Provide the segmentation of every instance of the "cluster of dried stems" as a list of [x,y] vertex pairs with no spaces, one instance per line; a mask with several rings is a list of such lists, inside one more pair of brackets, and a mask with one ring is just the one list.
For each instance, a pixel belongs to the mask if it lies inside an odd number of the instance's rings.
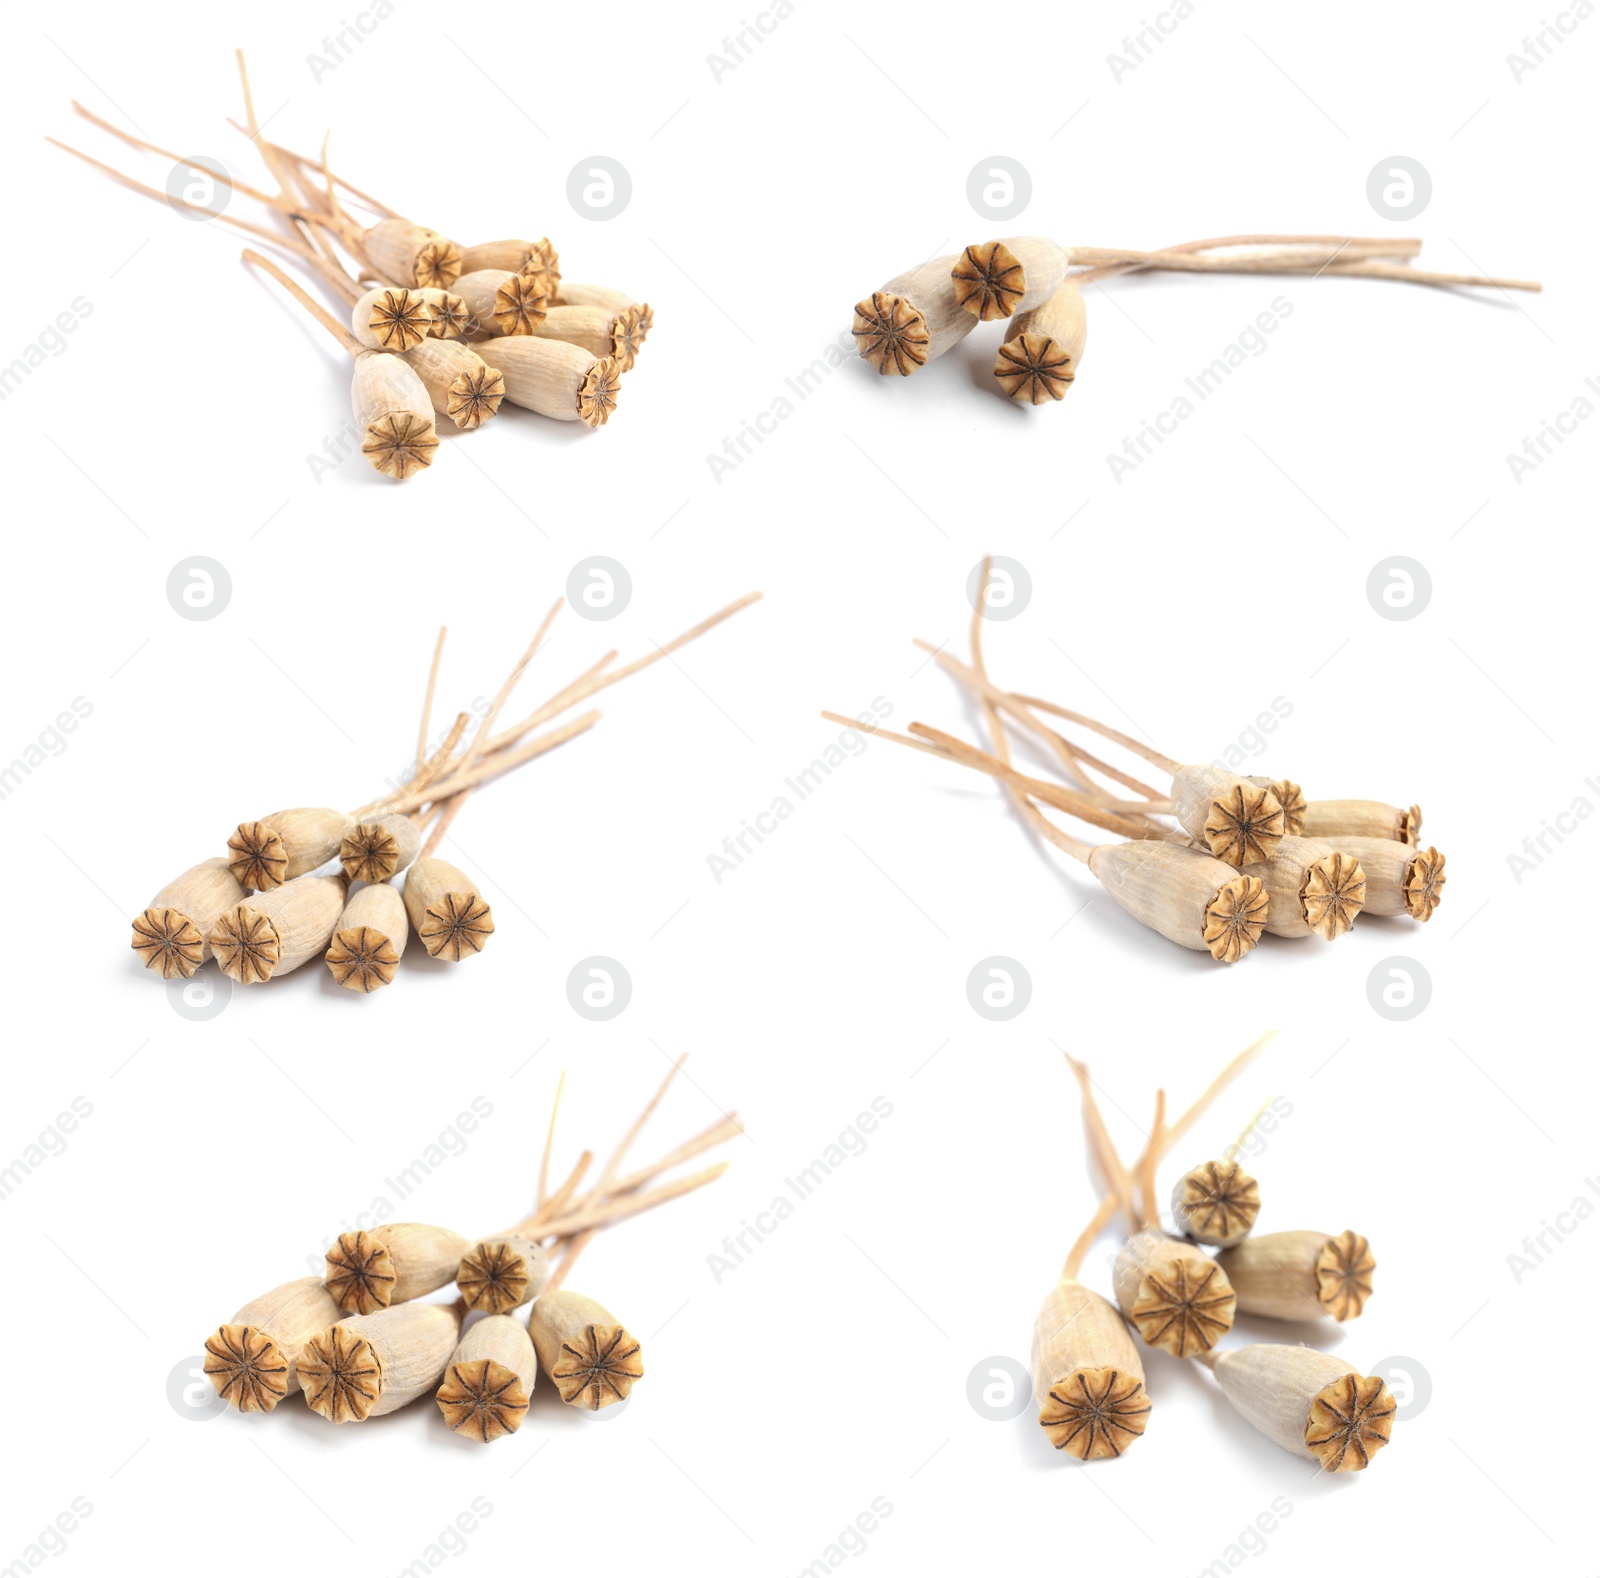
[[[465,247],[407,218],[330,171],[326,138],[317,160],[293,152],[262,137],[241,52],[238,58],[246,121],[229,123],[253,143],[277,189],[274,193],[234,180],[229,189],[269,210],[275,229],[150,186],[54,139],[46,139],[137,192],[218,221],[267,242],[321,278],[349,318],[347,327],[255,251],[243,256],[284,282],[353,359],[352,406],[363,455],[380,474],[402,481],[431,464],[438,447],[436,415],[469,432],[495,416],[504,400],[549,418],[602,426],[616,405],[621,376],[631,370],[654,322],[651,307],[610,286],[576,285],[562,278],[558,254],[548,239],[496,241]],[[74,102],[76,113],[133,148],[184,164],[181,156],[116,127]],[[252,338],[225,314],[231,337]]]
[[[535,1210],[511,1227],[475,1239],[434,1224],[396,1223],[340,1234],[327,1251],[324,1277],[298,1277],[250,1301],[206,1339],[204,1370],[223,1399],[243,1413],[272,1411],[297,1385],[309,1408],[336,1424],[384,1416],[431,1392],[451,1430],[484,1443],[519,1430],[541,1370],[563,1403],[595,1411],[626,1398],[644,1372],[640,1344],[602,1304],[563,1286],[579,1256],[598,1231],[704,1186],[726,1171],[727,1161],[669,1178],[664,1175],[743,1132],[739,1116],[730,1112],[646,1166],[624,1173],[621,1165],[684,1061],[679,1059],[587,1191],[581,1187],[594,1155],[585,1149],[564,1181],[552,1189],[549,1166],[562,1085],[557,1087],[540,1166]],[[424,1303],[422,1297],[453,1285],[457,1296],[450,1303]]]
[[[1375,1260],[1364,1236],[1304,1230],[1254,1234],[1261,1203],[1258,1182],[1239,1165],[1238,1154],[1255,1123],[1222,1156],[1192,1166],[1174,1185],[1169,1230],[1160,1222],[1155,1181],[1158,1165],[1217,1095],[1258,1052],[1269,1036],[1241,1053],[1174,1124],[1165,1122],[1165,1092],[1157,1094],[1154,1122],[1143,1154],[1132,1171],[1122,1163],[1096,1103],[1087,1068],[1068,1058],[1081,1088],[1088,1147],[1107,1193],[1071,1250],[1035,1321],[1030,1363],[1041,1426],[1054,1446],[1083,1461],[1119,1457],[1144,1434],[1151,1412],[1142,1350],[1149,1347],[1210,1368],[1229,1403],[1268,1439],[1332,1472],[1359,1471],[1390,1438],[1396,1405],[1381,1378],[1364,1376],[1341,1359],[1299,1344],[1251,1343],[1219,1350],[1238,1313],[1271,1321],[1352,1320],[1371,1294]],[[1111,1299],[1086,1287],[1079,1278],[1089,1249],[1120,1211],[1130,1229],[1113,1262]]]
[[133,922],[131,945],[146,967],[167,979],[191,977],[210,957],[240,985],[259,985],[321,956],[338,984],[365,994],[392,983],[412,931],[431,958],[454,964],[480,953],[494,930],[492,911],[473,880],[434,852],[475,790],[589,730],[601,715],[593,708],[556,723],[596,693],[663,659],[760,598],[750,592],[641,658],[616,667],[611,650],[515,724],[497,730],[501,712],[526,668],[545,642],[562,601],[553,604],[476,728],[468,733],[469,713],[459,712],[438,747],[429,752],[429,726],[446,632],[440,629],[429,670],[412,776],[400,787],[350,811],[302,806],[241,821],[228,838],[226,852],[204,859],[164,886]]
[[[993,776],[1001,782],[1029,830],[1084,863],[1118,905],[1138,921],[1180,945],[1232,964],[1255,949],[1264,932],[1281,938],[1333,940],[1349,932],[1361,914],[1429,920],[1443,897],[1446,861],[1435,847],[1420,848],[1421,810],[1364,799],[1307,800],[1295,780],[1240,775],[1218,764],[1185,764],[1083,714],[1031,695],[999,689],[988,677],[980,641],[991,566],[984,560],[970,631],[970,665],[928,642],[916,642],[980,704],[992,737],[992,753],[919,722],[904,736],[828,712],[826,717]],[[1165,787],[1152,786],[1094,755],[1059,731],[1060,721],[1090,730],[1152,765],[1164,776]],[[1093,845],[1069,834],[1045,813],[1045,807],[1120,837]],[[1012,764],[1013,736],[1037,751],[1054,777],[1024,774]]]
[[855,306],[853,331],[860,355],[884,375],[909,376],[959,343],[981,322],[1006,320],[1005,336],[992,367],[998,386],[1011,399],[1035,405],[1061,399],[1073,382],[1086,345],[1085,285],[1123,273],[1148,270],[1306,275],[1395,280],[1439,286],[1470,286],[1539,291],[1537,282],[1424,271],[1409,265],[1422,249],[1420,240],[1323,235],[1233,235],[1190,242],[1157,251],[1063,246],[1042,237],[1017,236],[970,245],[957,254],[930,259],[895,277]]

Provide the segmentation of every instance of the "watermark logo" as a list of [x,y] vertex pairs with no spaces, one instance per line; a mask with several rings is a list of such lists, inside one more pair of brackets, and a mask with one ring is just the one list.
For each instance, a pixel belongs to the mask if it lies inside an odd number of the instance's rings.
[[969,974],[966,985],[967,996],[974,1011],[989,1020],[1003,1022],[1016,1018],[1026,1009],[1031,999],[1031,976],[1019,960],[1005,956],[991,956],[979,961]]
[[574,1010],[583,1017],[595,1021],[606,1021],[617,1017],[628,1007],[632,992],[631,976],[619,960],[605,956],[591,956],[580,961],[573,967],[567,979],[566,988],[568,1000]]
[[1424,1012],[1431,999],[1431,978],[1421,963],[1407,956],[1391,956],[1378,962],[1369,974],[1366,985],[1368,999],[1374,1011],[1389,1020],[1401,1022],[1416,1018]]
[[995,556],[991,558],[988,579],[985,585],[983,561],[974,565],[967,578],[966,589],[968,602],[984,619],[1004,622],[1018,617],[1028,606],[1032,593],[1031,575],[1020,561],[1005,556]]
[[1369,204],[1379,217],[1396,222],[1404,222],[1416,218],[1428,207],[1432,192],[1431,175],[1419,161],[1408,156],[1396,155],[1378,161],[1369,174],[1366,188]]
[[1027,1368],[1015,1359],[1004,1355],[994,1355],[982,1360],[970,1371],[966,1381],[966,1397],[972,1411],[987,1421],[1002,1422],[1018,1418],[1032,1402],[1032,1378]]
[[979,160],[967,177],[966,194],[970,205],[980,217],[993,220],[1009,220],[1021,214],[1030,203],[1032,192],[1031,176],[1021,162],[1009,156],[995,155]]
[[1406,556],[1393,556],[1374,565],[1366,580],[1366,594],[1369,604],[1380,617],[1392,621],[1408,621],[1422,615],[1431,600],[1432,586],[1430,572],[1419,562]]
[[572,568],[566,582],[566,600],[576,614],[589,621],[605,621],[617,617],[625,610],[631,600],[632,586],[630,574],[618,560],[602,556],[595,556],[581,561]]
[[193,621],[209,621],[224,612],[231,599],[231,578],[225,567],[216,560],[203,556],[193,556],[175,563],[167,577],[166,594],[169,604],[180,617]]
[[607,221],[620,215],[630,203],[632,188],[631,178],[626,168],[616,159],[602,155],[593,155],[579,161],[567,176],[566,191],[569,204],[580,217],[595,221]]
[[208,221],[227,209],[233,191],[231,180],[221,162],[212,156],[201,154],[187,157],[172,166],[164,183],[169,205],[185,219],[200,222]]
[[166,994],[169,1005],[179,1016],[194,1022],[204,1022],[220,1016],[230,1004],[233,987],[233,981],[219,971],[202,969],[189,978],[175,977],[166,982]]
[[180,1360],[169,1373],[166,1383],[166,1396],[172,1411],[188,1422],[205,1422],[225,1412],[228,1404],[204,1372],[204,1355],[191,1355]]

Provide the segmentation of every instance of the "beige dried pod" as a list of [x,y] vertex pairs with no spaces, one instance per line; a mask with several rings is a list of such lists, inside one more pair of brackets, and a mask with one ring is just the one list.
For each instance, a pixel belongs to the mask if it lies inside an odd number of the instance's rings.
[[592,1299],[563,1289],[543,1294],[532,1306],[528,1328],[542,1369],[555,1386],[563,1402],[596,1410],[627,1397],[643,1372],[640,1345],[608,1310]]
[[417,286],[450,289],[462,271],[462,255],[456,244],[437,232],[403,219],[385,219],[365,231],[347,222],[338,228],[353,238],[354,244],[378,278]]
[[221,915],[244,900],[247,892],[233,872],[229,858],[220,856],[201,861],[161,888],[142,913],[132,921],[131,946],[147,967],[167,979],[192,977],[204,961],[212,957],[210,934]]
[[1172,1216],[1179,1231],[1201,1244],[1218,1247],[1236,1244],[1250,1235],[1261,1206],[1258,1181],[1235,1162],[1211,1160],[1193,1168],[1175,1183],[1171,1199]]
[[1284,836],[1269,860],[1245,866],[1243,873],[1260,879],[1268,896],[1267,932],[1286,938],[1303,938],[1315,935],[1330,941],[1350,931],[1364,906],[1367,880],[1361,863],[1340,844],[1340,848],[1317,838]]
[[487,365],[503,376],[506,398],[518,406],[558,420],[580,420],[593,429],[606,423],[616,406],[621,373],[613,357],[597,357],[575,345],[530,336],[491,338],[474,346]]
[[469,339],[494,336],[523,336],[533,334],[545,317],[549,299],[535,278],[509,271],[485,269],[462,275],[454,287],[470,315]]
[[333,876],[301,876],[270,892],[256,894],[223,914],[214,927],[210,940],[221,968],[231,979],[243,985],[258,984],[289,973],[325,951],[342,914],[349,883],[341,873]]
[[1305,832],[1306,801],[1301,786],[1296,782],[1287,778],[1273,779],[1263,776],[1250,776],[1247,781],[1258,787],[1272,790],[1283,809],[1285,822],[1284,831],[1287,836],[1302,836]]
[[342,1233],[326,1253],[324,1283],[344,1313],[365,1315],[393,1304],[408,1302],[451,1283],[470,1242],[447,1228],[417,1223],[388,1223],[371,1230],[353,1230]]
[[605,286],[563,283],[554,305],[604,308],[615,315],[616,325],[615,333],[620,342],[615,352],[620,370],[625,372],[631,369],[653,326],[653,311],[648,303],[636,302],[624,292]]
[[1442,901],[1446,879],[1446,858],[1434,847],[1419,849],[1391,839],[1344,835],[1339,838],[1340,847],[1359,860],[1366,875],[1366,912],[1387,917],[1406,915],[1425,923]]
[[502,375],[488,367],[473,348],[453,341],[427,340],[406,354],[406,360],[421,380],[435,411],[450,418],[458,429],[475,430],[497,413],[506,392]]
[[1175,1238],[1152,1227],[1130,1236],[1117,1255],[1112,1272],[1117,1302],[1145,1343],[1181,1358],[1192,1357],[1214,1346],[1233,1324],[1236,1297],[1224,1270],[1194,1244]]
[[410,927],[402,896],[394,885],[384,881],[360,885],[348,898],[323,958],[337,983],[364,995],[392,983],[409,937]]
[[461,1258],[455,1276],[458,1291],[469,1309],[501,1316],[539,1297],[550,1283],[551,1271],[548,1254],[538,1241],[513,1232],[478,1241]]
[[249,1302],[205,1340],[204,1372],[225,1401],[242,1412],[271,1412],[295,1384],[297,1363],[307,1341],[339,1319],[338,1307],[318,1277],[303,1277],[284,1284]]
[[526,1417],[537,1374],[537,1361],[531,1337],[523,1321],[499,1313],[482,1318],[468,1327],[451,1356],[434,1397],[450,1429],[486,1443],[517,1431]]
[[346,836],[358,825],[354,816],[329,808],[292,808],[238,825],[228,840],[229,868],[235,878],[247,891],[270,892],[290,880],[316,870],[334,857]]
[[433,308],[420,292],[402,287],[382,286],[364,293],[352,306],[350,320],[352,333],[364,347],[401,354],[422,343],[429,334],[434,322]]
[[1110,1302],[1075,1280],[1063,1280],[1044,1298],[1033,1329],[1030,1365],[1039,1420],[1053,1446],[1084,1462],[1118,1456],[1144,1433],[1151,1406],[1145,1387],[1141,1355],[1121,1316]]
[[426,331],[427,338],[458,342],[468,333],[471,325],[471,318],[463,299],[452,290],[424,287],[412,287],[412,293],[427,302],[431,310],[431,320]]
[[461,1305],[407,1303],[344,1319],[311,1337],[300,1357],[296,1375],[309,1407],[334,1423],[357,1422],[391,1413],[433,1390],[439,1382],[461,1335]]
[[976,326],[978,319],[960,304],[950,275],[960,258],[957,254],[930,260],[890,280],[884,287],[856,304],[852,331],[860,354],[883,375],[909,376],[956,345]]
[[1236,963],[1257,946],[1269,912],[1269,903],[1261,881],[1197,850],[1166,842],[1145,840],[1095,846],[1086,857],[1089,868],[1116,903],[1141,923],[1185,947],[1206,951],[1219,963]]
[[547,237],[538,241],[512,240],[490,242],[461,248],[462,273],[490,270],[526,274],[538,280],[542,276],[547,287],[544,293],[553,300],[561,283],[558,253]]
[[430,956],[454,963],[481,952],[494,927],[491,907],[482,899],[476,887],[459,869],[435,855],[419,858],[406,873],[404,901],[411,921]]
[[967,246],[951,267],[950,275],[958,304],[978,321],[986,322],[1039,308],[1052,298],[1065,281],[1072,254],[1058,244],[1043,237],[1019,236]]
[[1042,305],[1018,315],[994,362],[993,374],[1009,398],[1036,405],[1061,399],[1074,380],[1086,344],[1087,330],[1086,307],[1078,286],[1067,280]]
[[1306,1347],[1272,1344],[1253,1344],[1199,1356],[1211,1369],[1230,1404],[1260,1432],[1290,1453],[1315,1461],[1327,1472],[1362,1471],[1390,1439],[1396,1412],[1395,1401],[1380,1378],[1363,1376],[1346,1362]]
[[345,834],[339,846],[338,855],[345,874],[353,881],[373,883],[383,882],[410,866],[420,852],[423,834],[417,823],[408,816],[392,813],[374,819],[358,823]]
[[1418,845],[1422,818],[1420,808],[1414,804],[1406,810],[1377,801],[1348,799],[1312,801],[1306,804],[1304,830],[1309,837],[1334,838],[1344,836],[1377,838],[1395,841],[1414,848]]
[[636,336],[637,308],[631,306],[616,310],[598,306],[561,305],[549,308],[535,332],[538,336],[577,345],[597,357],[613,357],[621,373],[630,370],[634,364],[643,336]]
[[1217,1263],[1229,1277],[1241,1312],[1279,1320],[1308,1320],[1328,1318],[1341,1322],[1358,1318],[1372,1292],[1375,1263],[1367,1238],[1348,1230],[1335,1237],[1308,1229],[1252,1236],[1218,1254]]
[[356,429],[361,436],[362,453],[374,469],[395,480],[404,480],[432,464],[438,442],[431,399],[415,369],[400,356],[365,349],[355,357],[351,396]]
[[1218,859],[1239,868],[1270,859],[1284,835],[1284,815],[1275,793],[1223,768],[1208,764],[1176,767],[1172,773],[1172,789],[1167,808],[1188,834],[1206,847]]

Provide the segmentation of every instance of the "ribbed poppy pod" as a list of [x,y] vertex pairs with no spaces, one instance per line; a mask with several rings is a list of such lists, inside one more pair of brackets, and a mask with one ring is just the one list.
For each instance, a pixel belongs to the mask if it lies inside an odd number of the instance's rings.
[[1307,804],[1302,788],[1296,781],[1285,778],[1275,779],[1263,776],[1250,776],[1247,781],[1258,787],[1271,790],[1277,798],[1284,813],[1284,831],[1286,836],[1302,836],[1305,832],[1305,819]]
[[525,275],[499,270],[478,270],[461,276],[456,283],[455,292],[462,300],[469,315],[469,340],[495,336],[523,336],[533,334],[545,318],[548,299],[538,280]]
[[1084,1462],[1119,1456],[1143,1434],[1151,1406],[1145,1387],[1141,1355],[1121,1316],[1110,1302],[1073,1279],[1062,1279],[1044,1299],[1034,1323],[1030,1364],[1038,1418],[1053,1446]]
[[1067,280],[1039,307],[1019,313],[1010,325],[1008,336],[996,357],[993,372],[1002,389],[1010,398],[1034,405],[1061,399],[1074,381],[1086,345],[1087,331],[1086,307],[1078,286]]
[[308,1340],[338,1320],[339,1308],[318,1277],[305,1277],[293,1280],[249,1302],[205,1340],[203,1370],[225,1402],[242,1412],[271,1412],[296,1385],[296,1365]]
[[534,333],[540,337],[577,345],[597,357],[613,357],[620,372],[626,372],[633,367],[643,335],[635,336],[638,309],[632,306],[616,309],[597,306],[562,305],[549,308]]
[[1343,836],[1380,838],[1416,847],[1419,842],[1422,813],[1415,803],[1406,810],[1373,800],[1322,800],[1307,802],[1304,825],[1305,836],[1333,839]]
[[508,240],[483,243],[461,248],[462,273],[494,270],[528,275],[543,286],[543,293],[553,299],[561,283],[558,252],[547,237],[538,241]]
[[1114,1261],[1113,1280],[1117,1302],[1145,1343],[1181,1358],[1192,1357],[1209,1349],[1232,1327],[1236,1300],[1228,1277],[1219,1265],[1195,1245],[1155,1229],[1146,1229],[1127,1239]]
[[324,1283],[344,1314],[365,1314],[414,1299],[452,1283],[462,1256],[470,1247],[469,1241],[447,1228],[418,1223],[389,1223],[370,1230],[353,1230],[342,1233],[326,1253]]
[[458,1291],[469,1309],[497,1315],[505,1314],[541,1296],[550,1280],[551,1270],[548,1254],[540,1243],[521,1234],[509,1233],[478,1241],[461,1258],[455,1277]]
[[1249,1235],[1259,1214],[1261,1204],[1258,1182],[1236,1162],[1211,1160],[1192,1169],[1175,1183],[1171,1199],[1172,1216],[1179,1231],[1199,1243],[1211,1246],[1225,1246],[1238,1243]]
[[377,472],[394,480],[404,480],[431,465],[438,443],[432,402],[418,374],[401,356],[365,349],[355,356],[351,390],[352,410],[364,457]]
[[324,958],[336,983],[365,995],[393,982],[411,931],[402,896],[394,885],[382,881],[358,886],[344,905]]
[[978,321],[985,322],[1020,314],[1042,306],[1053,297],[1065,281],[1072,258],[1070,251],[1045,237],[1017,236],[967,246],[951,267],[950,275],[958,304]]
[[640,1345],[609,1311],[592,1299],[563,1289],[543,1294],[532,1306],[527,1326],[541,1366],[565,1404],[596,1410],[627,1398],[643,1371]]
[[852,331],[860,355],[884,375],[910,376],[931,360],[953,348],[976,326],[978,319],[960,304],[950,273],[960,260],[957,254],[928,261],[892,279],[878,291],[856,303]]
[[1284,834],[1284,815],[1275,793],[1227,770],[1210,765],[1180,766],[1172,772],[1170,812],[1187,833],[1218,859],[1239,868],[1270,859]]
[[358,823],[345,834],[339,846],[338,855],[345,874],[353,881],[372,883],[383,882],[409,867],[419,854],[422,840],[422,830],[412,818],[398,813],[391,813]]
[[407,1303],[344,1319],[311,1338],[300,1356],[296,1377],[309,1407],[333,1423],[359,1422],[391,1413],[437,1388],[460,1338],[462,1313],[460,1305]]
[[289,973],[326,951],[343,911],[349,883],[341,873],[334,876],[302,876],[271,891],[253,895],[219,917],[209,939],[220,966],[229,978],[243,985],[258,984]]
[[246,898],[246,890],[234,874],[227,856],[203,860],[164,886],[132,924],[131,946],[147,967],[167,979],[191,977],[212,954],[210,934],[220,916]]
[[1367,880],[1361,863],[1343,847],[1319,839],[1284,836],[1268,860],[1242,867],[1244,874],[1260,878],[1268,898],[1267,932],[1285,938],[1303,938],[1315,935],[1330,941],[1350,931],[1364,906]]
[[468,1326],[450,1358],[434,1397],[450,1430],[485,1443],[516,1432],[524,1422],[536,1381],[538,1365],[532,1341],[525,1323],[508,1315],[489,1315]]
[[1202,1356],[1231,1405],[1259,1431],[1287,1451],[1315,1462],[1326,1472],[1362,1471],[1390,1440],[1396,1413],[1395,1400],[1380,1378],[1364,1376],[1344,1361],[1310,1348],[1273,1344],[1251,1344]]
[[420,378],[436,414],[447,416],[458,430],[474,430],[496,415],[505,396],[503,376],[487,365],[472,347],[453,341],[427,340],[406,354],[405,359]]
[[601,357],[567,342],[528,336],[490,338],[474,345],[484,362],[504,378],[505,398],[515,405],[558,420],[580,420],[593,429],[606,423],[617,402],[621,374],[614,357]]
[[364,347],[399,354],[411,350],[427,338],[434,325],[434,310],[421,292],[403,287],[383,286],[366,292],[352,306],[350,320],[352,334]]
[[272,813],[258,820],[239,824],[227,842],[230,872],[247,891],[269,892],[288,881],[316,870],[334,857],[345,839],[358,825],[355,817],[329,808],[297,808]]
[[481,952],[494,927],[491,907],[481,898],[476,886],[457,868],[434,855],[418,859],[405,875],[404,899],[410,920],[430,956],[454,963]]
[[1268,900],[1260,880],[1190,847],[1154,840],[1139,840],[1096,846],[1086,858],[1090,870],[1120,907],[1145,925],[1185,947],[1208,952],[1219,963],[1234,963],[1256,948],[1268,915]]
[[1441,902],[1446,881],[1446,858],[1432,845],[1423,850],[1391,839],[1344,835],[1339,838],[1340,846],[1360,861],[1366,876],[1366,912],[1387,917],[1406,915],[1420,921],[1428,921]]
[[463,269],[461,254],[456,244],[437,232],[403,219],[386,219],[363,231],[359,227],[347,224],[342,228],[354,234],[355,243],[377,277],[406,285],[450,289]]
[[1217,1262],[1231,1280],[1240,1312],[1280,1320],[1332,1319],[1341,1322],[1358,1318],[1371,1294],[1376,1261],[1366,1238],[1349,1230],[1335,1236],[1307,1229],[1256,1235],[1218,1253]]

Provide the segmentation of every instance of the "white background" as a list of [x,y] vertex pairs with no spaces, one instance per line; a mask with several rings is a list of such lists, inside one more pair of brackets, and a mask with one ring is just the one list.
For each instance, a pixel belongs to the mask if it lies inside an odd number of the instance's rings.
[[[804,1],[720,81],[707,63],[740,13],[701,5],[458,15],[400,5],[347,60],[313,79],[339,9],[289,2],[261,22],[88,5],[16,18],[5,117],[15,175],[2,361],[83,295],[93,310],[3,405],[10,588],[2,750],[9,761],[81,696],[89,718],[2,803],[12,921],[2,1159],[16,1157],[77,1096],[94,1112],[2,1202],[12,1385],[0,1565],[80,1496],[93,1506],[47,1568],[99,1572],[141,1550],[180,1570],[402,1572],[479,1496],[494,1509],[465,1541],[470,1558],[570,1570],[798,1574],[880,1496],[894,1508],[846,1565],[890,1571],[1114,1561],[1129,1575],[1206,1571],[1278,1496],[1293,1504],[1248,1570],[1295,1573],[1426,1539],[1437,1565],[1592,1573],[1575,1425],[1598,1378],[1580,1327],[1600,1230],[1591,1220],[1518,1282],[1506,1259],[1594,1175],[1590,904],[1600,837],[1585,821],[1516,882],[1506,858],[1580,797],[1600,804],[1590,678],[1596,421],[1518,484],[1505,457],[1598,377],[1587,160],[1600,21],[1517,82],[1506,62],[1538,8],[1349,6],[1339,13],[1207,0],[1120,83],[1106,61],[1142,19],[1137,6],[1021,7],[984,21]],[[1320,1481],[1232,1417],[1203,1374],[1151,1356],[1152,1426],[1135,1453],[1080,1477],[1029,1420],[985,1421],[966,1402],[968,1375],[991,1355],[1024,1358],[1036,1304],[1094,1201],[1063,1046],[1091,1063],[1121,1143],[1136,1150],[1159,1083],[1179,1106],[1268,1026],[1285,1032],[1173,1167],[1219,1149],[1272,1094],[1295,1110],[1260,1161],[1265,1227],[1358,1228],[1377,1250],[1378,1293],[1339,1351],[1364,1366],[1403,1355],[1431,1377],[1432,1398],[1367,1475]],[[640,1156],[737,1107],[750,1127],[717,1187],[595,1243],[578,1278],[644,1340],[648,1376],[621,1418],[593,1425],[542,1396],[518,1437],[484,1450],[447,1434],[431,1404],[339,1431],[290,1401],[272,1417],[199,1419],[168,1402],[168,1377],[243,1300],[293,1274],[478,1096],[494,1113],[397,1213],[482,1232],[525,1207],[556,1074],[569,1071],[560,1160],[611,1142],[680,1051],[694,1054]],[[1450,866],[1446,904],[1428,928],[1365,921],[1339,944],[1276,944],[1227,970],[1138,930],[1065,859],[1032,846],[990,784],[880,742],[849,762],[720,884],[706,860],[838,734],[816,712],[871,704],[972,734],[974,717],[909,639],[963,642],[966,576],[986,550],[1027,566],[1033,601],[988,638],[998,679],[1099,713],[1186,760],[1216,757],[1281,696],[1293,709],[1258,763],[1320,794],[1419,801]],[[168,170],[72,117],[68,99],[262,180],[238,134],[232,46],[246,46],[270,135],[313,149],[326,127],[351,178],[458,238],[551,234],[569,279],[612,282],[653,302],[658,328],[603,432],[507,414],[400,488],[353,461],[318,483],[306,460],[346,418],[346,374],[331,343],[237,263],[237,237],[126,193],[37,140],[47,130],[162,185]],[[451,626],[439,711],[490,693],[577,562],[600,553],[628,566],[632,604],[609,625],[565,615],[523,689],[531,703],[614,645],[631,657],[752,586],[767,599],[687,652],[608,694],[595,732],[472,801],[447,852],[483,882],[499,928],[484,957],[357,1000],[314,966],[192,1022],[127,950],[127,918],[242,819],[284,803],[357,804],[408,759],[433,631]],[[706,460],[847,329],[854,301],[922,257],[1005,231],[1137,246],[1252,229],[1420,234],[1427,264],[1541,277],[1545,294],[1509,299],[1340,280],[1141,279],[1091,293],[1089,353],[1065,403],[1024,411],[993,393],[991,329],[909,382],[842,367],[720,482]],[[1105,461],[1280,294],[1294,310],[1247,365],[1120,485]],[[878,1097],[894,1115],[731,1275],[707,1260]],[[625,962],[634,996],[622,1017],[593,1025],[568,1006],[567,972],[596,953]],[[226,565],[233,597],[220,618],[187,623],[166,602],[168,572],[196,553]],[[1433,600],[1414,621],[1384,621],[1366,601],[1367,575],[1392,554],[1427,566]],[[631,172],[628,209],[600,224],[567,206],[566,172],[598,152]],[[1032,172],[1027,211],[996,225],[967,204],[968,171],[1001,153]],[[1431,205],[1403,226],[1372,212],[1367,174],[1398,153],[1431,172]],[[968,1006],[968,971],[1001,953],[1031,974],[1028,1010],[996,1025]],[[1426,969],[1432,1001],[1407,1024],[1374,1013],[1367,978],[1396,953]]]

